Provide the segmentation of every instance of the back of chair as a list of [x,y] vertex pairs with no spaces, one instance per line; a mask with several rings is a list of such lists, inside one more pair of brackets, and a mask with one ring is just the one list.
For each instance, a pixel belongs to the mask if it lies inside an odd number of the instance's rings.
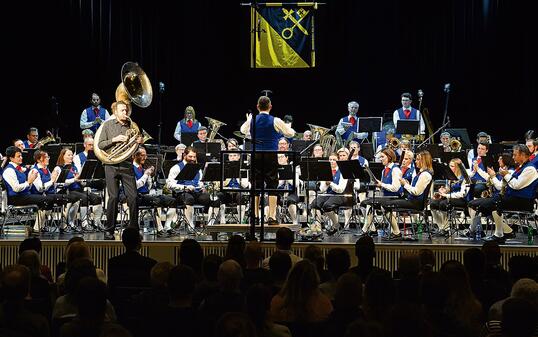
[[423,210],[426,210],[429,199],[431,188],[433,183],[433,179],[426,187],[422,195],[422,200]]

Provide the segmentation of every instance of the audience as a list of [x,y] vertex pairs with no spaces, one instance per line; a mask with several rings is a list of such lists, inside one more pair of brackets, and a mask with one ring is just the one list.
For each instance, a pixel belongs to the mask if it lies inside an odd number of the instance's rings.
[[326,282],[321,284],[319,288],[331,301],[334,300],[334,297],[336,289],[336,285],[339,277],[348,271],[351,263],[349,254],[347,250],[342,248],[334,248],[328,251],[327,258],[327,268],[331,276],[330,280]]
[[180,262],[182,265],[186,265],[192,268],[195,273],[197,282],[202,281],[202,263],[204,259],[204,254],[201,246],[196,240],[192,239],[186,239],[181,242],[179,253],[180,258]]
[[389,272],[374,266],[374,260],[376,255],[375,251],[375,247],[373,239],[369,236],[363,236],[356,241],[355,246],[355,254],[357,258],[358,262],[357,266],[351,268],[350,271],[356,273],[361,279],[364,284],[371,272],[380,271]]
[[235,260],[240,266],[244,269],[246,265],[245,257],[244,253],[245,253],[246,242],[244,238],[240,235],[232,235],[228,241],[228,244],[226,249],[226,253],[224,259],[224,261],[231,259]]
[[334,310],[329,317],[325,329],[325,336],[343,337],[349,324],[358,319],[362,318],[363,316],[361,308],[362,302],[362,294],[363,290],[360,278],[354,273],[348,272],[339,277],[336,287],[334,297]]
[[[28,250],[32,250],[36,251],[38,255],[41,254],[42,244],[41,240],[37,237],[30,237],[23,240],[19,246],[19,255],[21,255],[24,251]],[[53,283],[51,270],[48,266],[44,265],[40,265],[40,273],[41,277],[45,278],[49,283]]]
[[242,285],[242,290],[245,292],[253,285],[257,283],[261,283],[269,288],[272,284],[272,279],[270,271],[261,267],[261,263],[263,259],[263,254],[261,246],[258,242],[253,241],[248,243],[245,249],[244,256],[246,264],[245,268],[243,270],[244,275]]
[[[276,235],[276,239],[275,244],[278,251],[286,253],[290,256],[292,262],[292,266],[302,259],[291,251],[291,247],[294,241],[294,234],[288,227],[282,227],[277,230]],[[263,268],[269,269],[269,261],[270,257],[263,260]]]
[[292,261],[290,255],[284,252],[279,251],[275,251],[270,258],[269,263],[269,270],[271,274],[273,281],[273,294],[277,294],[283,287],[289,272],[292,267]]
[[304,259],[308,260],[316,266],[317,271],[320,278],[320,282],[323,283],[329,281],[331,278],[330,272],[325,269],[325,259],[322,250],[316,245],[308,245],[304,251]]
[[250,318],[254,324],[256,331],[258,337],[282,337],[291,336],[291,332],[286,326],[274,323],[269,315],[272,295],[270,289],[266,286],[260,283],[257,283],[250,287],[246,294],[246,311]]

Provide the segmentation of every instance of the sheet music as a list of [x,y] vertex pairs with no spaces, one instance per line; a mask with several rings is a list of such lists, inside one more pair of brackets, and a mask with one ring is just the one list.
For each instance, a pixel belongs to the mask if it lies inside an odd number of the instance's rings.
[[368,166],[364,166],[363,169],[365,169],[368,174],[370,178],[370,182],[373,183],[375,183],[377,179],[376,179],[374,174],[373,174],[371,170]]

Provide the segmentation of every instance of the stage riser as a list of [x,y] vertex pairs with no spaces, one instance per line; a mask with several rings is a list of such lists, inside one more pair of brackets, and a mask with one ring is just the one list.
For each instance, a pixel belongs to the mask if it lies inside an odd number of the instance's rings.
[[[477,246],[468,246],[460,245],[444,246],[426,245],[378,244],[376,248],[376,256],[375,265],[391,271],[396,271],[398,260],[401,254],[416,252],[424,248],[431,249],[436,257],[436,265],[434,269],[438,270],[442,263],[449,260],[457,260],[462,262],[465,249]],[[166,261],[176,264],[180,264],[179,252],[180,242],[147,242],[142,249],[142,254],[153,258],[159,261]],[[123,253],[124,249],[121,242],[86,241],[90,249],[95,265],[106,272],[109,258]],[[55,278],[55,267],[57,263],[64,260],[65,241],[43,241],[41,256],[42,263],[50,267]],[[0,264],[4,266],[16,263],[18,256],[18,246],[21,241],[1,241],[0,246]],[[509,247],[505,246],[500,248],[502,253],[502,263],[507,269],[509,259],[513,256],[520,255],[536,256],[538,251],[535,247]],[[226,242],[200,242],[205,255],[214,254],[225,257],[226,249]],[[338,247],[346,249],[350,254],[353,266],[357,263],[354,253],[354,245],[348,244],[324,244],[318,244],[325,256],[330,249]],[[274,242],[262,243],[262,249],[265,256],[270,256],[275,249]],[[293,252],[301,257],[309,243],[298,243],[294,245]]]

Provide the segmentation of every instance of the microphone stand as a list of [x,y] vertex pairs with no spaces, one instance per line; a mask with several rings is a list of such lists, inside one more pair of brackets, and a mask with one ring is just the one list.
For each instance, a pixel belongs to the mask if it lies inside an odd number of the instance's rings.
[[[448,105],[449,99],[450,87],[450,83],[446,83],[444,87],[445,97],[445,102],[443,119],[442,124],[445,125],[445,123],[447,120]],[[449,122],[449,119],[448,120]]]
[[450,124],[450,120],[449,120],[445,123],[439,128],[431,135],[421,143],[417,146],[416,147],[416,148],[420,148],[425,144],[431,140],[435,135],[441,131]]
[[[314,146],[319,143],[322,137],[319,138],[315,140],[300,152],[299,155],[301,156],[309,150]],[[333,125],[326,134],[328,134],[334,131],[337,127],[337,125]]]
[[[161,144],[162,122],[162,99],[164,95],[165,89],[165,85],[163,82],[159,82],[159,121],[158,126],[157,143],[158,141],[157,148],[157,162],[161,157]],[[155,182],[158,182],[157,176],[161,173],[164,178],[166,178],[163,167],[163,163],[162,160],[159,164],[159,162],[155,163],[160,165],[154,169],[159,171],[154,175],[155,177]],[[163,157],[163,161],[164,161],[164,155]]]

